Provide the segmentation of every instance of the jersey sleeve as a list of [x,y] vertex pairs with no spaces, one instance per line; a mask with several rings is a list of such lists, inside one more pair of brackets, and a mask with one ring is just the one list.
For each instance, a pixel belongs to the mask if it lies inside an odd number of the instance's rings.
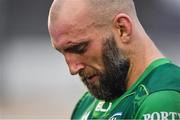
[[180,93],[177,91],[158,91],[160,92],[156,92],[149,95],[140,106],[137,112],[135,117],[136,119],[151,120],[176,120],[176,119],[180,120]]

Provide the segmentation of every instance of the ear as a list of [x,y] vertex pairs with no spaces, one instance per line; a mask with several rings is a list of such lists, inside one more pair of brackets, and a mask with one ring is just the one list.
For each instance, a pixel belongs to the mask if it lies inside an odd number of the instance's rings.
[[116,29],[118,34],[122,41],[123,42],[128,43],[130,39],[132,32],[132,23],[131,18],[127,15],[123,13],[119,13],[119,14],[115,16],[114,21],[115,29]]

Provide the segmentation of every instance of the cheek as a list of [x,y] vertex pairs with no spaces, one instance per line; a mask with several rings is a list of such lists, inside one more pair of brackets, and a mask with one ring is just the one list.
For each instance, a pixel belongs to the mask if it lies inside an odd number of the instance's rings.
[[84,56],[86,62],[88,66],[92,67],[100,71],[104,70],[104,66],[102,58],[102,52],[101,47],[95,46],[97,47],[90,48],[90,49]]

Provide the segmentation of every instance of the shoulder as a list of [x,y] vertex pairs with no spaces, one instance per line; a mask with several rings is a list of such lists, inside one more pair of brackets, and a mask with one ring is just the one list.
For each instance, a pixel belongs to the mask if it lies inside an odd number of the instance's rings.
[[179,109],[180,111],[180,93],[175,91],[158,91],[160,92],[156,92],[149,95],[144,101],[141,106],[144,110],[144,108],[147,109],[157,110],[170,109]]
[[82,114],[90,103],[92,103],[92,102],[95,98],[88,92],[84,93],[84,94],[77,103],[75,107],[71,116],[71,118],[76,118],[76,116],[80,116],[79,113],[81,113]]
[[139,107],[138,112],[137,110],[136,118],[143,118],[148,120],[149,119],[161,119],[165,118],[174,119],[180,119],[180,93],[176,91],[157,91],[159,92],[155,92],[149,95],[148,96]]
[[180,91],[180,67],[177,66],[171,63],[170,63],[160,66],[153,71],[148,76],[145,80],[145,83],[144,83],[149,90],[150,94],[152,92],[154,92],[162,90],[171,90]]

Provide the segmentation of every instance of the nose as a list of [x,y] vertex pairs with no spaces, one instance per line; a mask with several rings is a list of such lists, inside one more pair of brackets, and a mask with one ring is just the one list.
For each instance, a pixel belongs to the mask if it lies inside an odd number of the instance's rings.
[[69,66],[69,70],[71,74],[71,75],[75,75],[79,73],[79,71],[83,69],[84,67],[84,65],[79,63],[77,64],[71,64],[67,66]]
[[79,57],[72,56],[67,56],[65,57],[66,61],[67,65],[68,63],[69,70],[71,74],[71,75],[75,75],[79,73],[80,71],[81,70],[85,68],[85,66],[81,61],[81,60],[77,58]]

